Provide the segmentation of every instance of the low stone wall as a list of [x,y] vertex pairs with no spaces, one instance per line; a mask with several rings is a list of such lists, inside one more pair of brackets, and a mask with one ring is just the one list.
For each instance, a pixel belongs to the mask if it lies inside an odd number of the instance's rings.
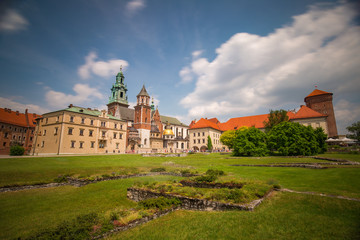
[[216,183],[198,182],[183,180],[181,180],[180,183],[184,186],[200,188],[212,188],[217,189],[226,188],[233,189],[237,188],[238,189],[243,187],[243,184],[239,184],[223,183]]
[[[132,200],[137,202],[148,199],[161,197],[171,198],[175,197],[179,199],[182,203],[180,207],[181,209],[190,210],[210,211],[211,210],[243,210],[252,211],[258,205],[262,202],[264,198],[259,199],[255,200],[250,203],[246,204],[235,204],[218,202],[214,201],[210,201],[205,199],[201,199],[193,198],[182,196],[163,193],[159,193],[148,190],[133,188],[127,188],[127,197]],[[269,192],[266,196],[270,193]]]
[[335,162],[350,163],[352,165],[360,165],[360,163],[358,162],[348,161],[350,160],[339,159],[324,157],[317,157],[317,156],[312,158],[317,159],[331,161]]
[[49,184],[44,184],[28,185],[22,186],[4,187],[0,188],[0,192],[5,192],[18,191],[23,190],[36,189],[45,188],[56,187],[68,185],[72,185],[69,183],[47,183]]
[[328,167],[324,167],[319,165],[313,164],[314,165],[304,164],[261,164],[257,165],[243,164],[237,164],[233,165],[229,165],[232,166],[239,166],[256,167],[298,167],[302,168],[319,169],[325,169]]
[[118,227],[111,230],[110,231],[98,236],[91,238],[94,239],[99,239],[107,237],[115,233],[120,231],[124,231],[135,227],[139,225],[143,224],[147,222],[163,216],[168,214],[178,209],[179,208],[171,208],[173,209],[164,210],[156,213],[150,216],[149,216],[139,219],[133,221],[128,223],[127,225]]
[[187,153],[172,153],[168,154],[142,154],[143,157],[186,157],[187,155]]

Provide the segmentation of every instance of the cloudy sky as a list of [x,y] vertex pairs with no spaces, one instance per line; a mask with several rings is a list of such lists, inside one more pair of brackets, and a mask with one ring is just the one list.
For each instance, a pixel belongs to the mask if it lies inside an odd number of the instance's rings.
[[143,84],[155,99],[161,114],[178,117],[187,124],[193,119],[204,117],[216,117],[222,121],[235,117],[268,113],[270,109],[297,109],[303,102],[304,98],[315,88],[334,93],[334,104],[339,133],[346,133],[345,127],[360,119],[360,25],[359,6],[356,1],[276,0],[133,0],[86,0],[52,1],[21,0],[15,1],[0,1],[0,106],[20,110],[27,108],[32,112],[42,113],[63,108],[71,103],[79,106],[105,109],[116,74],[122,64],[128,89],[129,101],[133,103]]

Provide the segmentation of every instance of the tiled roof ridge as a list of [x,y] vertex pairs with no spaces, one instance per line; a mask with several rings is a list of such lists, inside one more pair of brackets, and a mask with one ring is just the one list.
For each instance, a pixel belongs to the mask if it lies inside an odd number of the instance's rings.
[[327,115],[322,114],[304,105],[301,105],[301,108],[299,110],[292,119],[312,118],[321,117],[327,117]]
[[304,98],[306,98],[314,96],[322,95],[327,94],[332,94],[332,93],[317,89],[314,89],[309,95]]

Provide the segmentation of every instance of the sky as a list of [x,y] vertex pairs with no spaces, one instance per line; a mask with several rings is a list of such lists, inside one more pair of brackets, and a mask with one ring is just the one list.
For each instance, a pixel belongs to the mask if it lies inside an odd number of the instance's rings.
[[144,84],[162,115],[173,116],[188,124],[195,119],[216,117],[223,122],[230,118],[269,113],[269,109],[299,109],[307,95],[317,88],[334,94],[333,101],[339,134],[346,134],[346,127],[360,120],[360,8],[356,1],[276,0],[116,0],[86,0],[46,1],[36,0],[10,1],[2,0],[0,5],[0,107],[23,111],[28,109],[39,114],[65,108],[70,104],[78,106],[105,109],[116,74],[122,66],[128,90],[127,94],[131,106],[136,102],[136,96]]

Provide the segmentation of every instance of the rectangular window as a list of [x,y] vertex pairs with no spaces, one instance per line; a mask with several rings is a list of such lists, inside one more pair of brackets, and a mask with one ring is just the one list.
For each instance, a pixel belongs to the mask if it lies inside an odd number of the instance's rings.
[[17,128],[14,128],[15,133],[17,130]]
[[72,116],[70,116],[70,122],[74,122],[74,117]]
[[[122,139],[122,134],[120,132],[119,137],[119,139]],[[158,135],[158,134],[157,133],[157,135]]]
[[85,122],[85,118],[82,118],[81,120],[81,124],[84,124]]
[[95,120],[90,120],[90,125],[93,125],[94,121]]
[[106,135],[106,131],[102,131],[102,137],[104,138]]
[[74,148],[75,146],[75,141],[71,141],[71,148]]
[[55,127],[54,134],[55,135],[59,134],[58,133],[58,127]]
[[194,144],[196,144],[196,140],[194,140]]
[[33,139],[33,137],[30,137],[30,141],[34,140]]
[[46,118],[46,124],[48,124],[48,118]]
[[44,147],[44,143],[46,142],[42,141],[41,145],[42,149]]
[[205,143],[205,139],[202,139],[202,142]]
[[198,132],[198,136],[200,136],[200,132]]
[[116,143],[116,149],[119,149],[119,143]]
[[196,134],[196,133],[193,134],[195,138]]
[[80,148],[83,148],[84,142],[80,142]]
[[79,134],[80,136],[84,136],[84,129],[80,129]]
[[23,140],[24,142],[26,138],[26,137],[24,135]]
[[105,127],[106,126],[106,122],[101,122],[101,127]]
[[4,138],[8,138],[8,134],[7,131],[4,135]]
[[89,130],[89,136],[93,136],[93,130]]
[[202,136],[205,136],[205,134],[206,133],[202,132]]
[[43,135],[44,136],[46,136],[46,130],[44,130]]
[[68,128],[68,135],[72,135],[73,133],[73,128]]
[[121,123],[120,125],[120,129],[122,130],[123,129],[123,125]]
[[115,122],[114,127],[115,128],[117,128],[117,124]]
[[116,139],[117,137],[117,133],[113,133],[113,138]]
[[21,141],[21,136],[18,136],[18,140]]
[[57,116],[56,121],[57,122],[59,122],[60,116]]
[[95,142],[93,141],[91,141],[91,148],[94,148]]
[[198,139],[198,144],[200,144],[200,139]]
[[6,146],[6,142],[3,142],[3,146],[5,147]]

